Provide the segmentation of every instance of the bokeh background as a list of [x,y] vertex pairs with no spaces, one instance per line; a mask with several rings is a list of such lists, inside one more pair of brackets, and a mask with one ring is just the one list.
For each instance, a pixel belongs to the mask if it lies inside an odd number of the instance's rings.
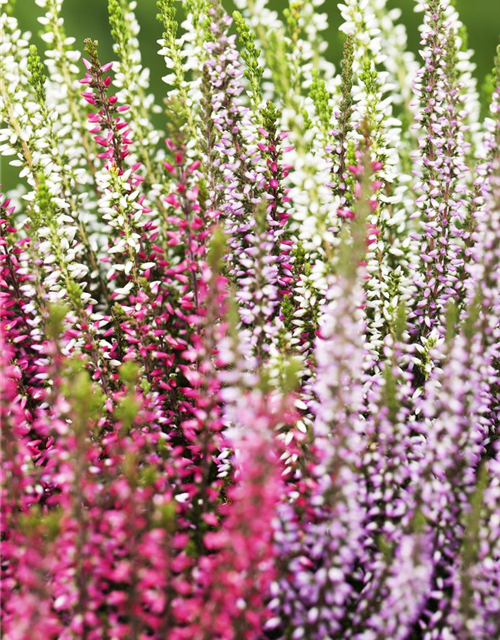
[[[462,18],[467,27],[469,35],[469,45],[475,52],[476,73],[481,87],[485,77],[491,70],[496,47],[499,42],[500,28],[500,0],[455,0]],[[83,41],[87,36],[98,40],[100,44],[100,56],[102,61],[113,60],[112,43],[109,31],[107,10],[108,0],[65,0],[63,8],[67,34],[77,38],[76,46],[83,48]],[[159,48],[157,41],[161,36],[161,27],[156,18],[156,0],[138,0],[137,14],[141,27],[140,43],[144,62],[151,70],[151,85],[159,105],[165,93],[165,87],[160,78],[166,73],[163,61],[156,53]],[[328,14],[329,28],[325,35],[329,43],[328,58],[338,66],[340,60],[342,44],[342,38],[338,28],[341,23],[341,17],[337,5],[338,0],[327,0],[320,10]],[[35,42],[42,51],[44,46],[39,37],[40,26],[37,19],[43,11],[32,0],[17,0],[16,13],[23,29],[31,31],[34,35]],[[410,46],[414,51],[418,51],[418,28],[423,16],[414,12],[415,0],[388,0],[390,7],[399,7],[402,11],[402,20],[407,26]],[[0,167],[0,182],[7,190],[18,182],[17,171],[2,160]],[[288,0],[269,0],[271,7],[280,12],[288,5]],[[227,11],[232,11],[235,7],[231,0],[221,0]]]

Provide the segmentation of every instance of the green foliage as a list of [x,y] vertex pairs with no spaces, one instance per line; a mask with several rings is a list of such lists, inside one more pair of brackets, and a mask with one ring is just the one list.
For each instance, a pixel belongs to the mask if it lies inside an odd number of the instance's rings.
[[157,528],[161,528],[171,533],[175,532],[176,526],[176,508],[174,503],[169,502],[164,504],[163,504],[156,508],[154,521]]
[[387,539],[384,535],[380,534],[377,538],[377,544],[379,549],[382,553],[386,561],[386,562],[390,562],[393,557],[394,553],[394,548],[393,544],[389,541]]
[[464,320],[463,331],[464,335],[468,340],[472,340],[477,330],[477,322],[481,313],[483,297],[482,292],[478,289],[473,300],[469,306],[468,312]]
[[46,93],[45,86],[46,78],[44,66],[38,53],[36,45],[31,45],[30,47],[27,64],[30,75],[29,77],[29,81],[35,92],[37,99],[40,104],[44,104],[46,101]]
[[93,40],[89,38],[84,39],[84,52],[88,57],[90,62],[96,67],[100,67],[98,56],[98,48],[99,44],[97,40]]
[[125,44],[125,40],[128,32],[124,14],[124,6],[122,0],[109,0],[108,7],[109,18],[113,40],[121,47]]
[[301,32],[300,20],[302,8],[304,4],[302,0],[295,0],[290,3],[288,8],[284,9],[283,13],[286,21],[287,35],[290,41],[290,48],[292,53],[297,45]]
[[477,559],[480,545],[481,519],[484,503],[484,494],[489,482],[487,467],[484,464],[479,467],[476,486],[470,500],[469,513],[467,514],[465,526],[465,534],[462,549],[462,561],[461,578],[462,588],[460,602],[462,612],[467,616],[473,617],[470,615],[474,608],[474,589],[469,572],[471,567]]
[[291,300],[290,295],[285,295],[281,307],[281,312],[283,317],[283,321],[284,327],[290,333],[293,329],[293,315],[294,309],[293,304]]
[[164,38],[170,42],[176,38],[178,27],[178,23],[176,19],[176,11],[174,7],[174,0],[157,0],[157,6],[158,10],[157,19],[163,24],[164,30]]
[[262,201],[256,206],[255,213],[256,228],[257,228],[259,234],[263,234],[267,229],[267,206],[265,201]]
[[146,466],[139,469],[139,485],[145,487],[149,487],[154,485],[158,479],[158,475],[156,467],[149,465],[151,466]]
[[222,271],[223,261],[226,251],[226,235],[219,226],[214,231],[210,242],[207,259],[209,265],[213,272],[219,273]]
[[239,328],[240,318],[237,300],[235,291],[233,287],[231,287],[228,297],[227,304],[228,302],[226,317],[228,324],[228,333],[232,340],[235,345],[239,345]]
[[404,304],[400,304],[396,310],[394,321],[394,336],[397,341],[402,342],[404,337],[404,333],[407,328],[407,317],[406,308]]
[[268,40],[269,48],[267,52],[266,60],[270,68],[274,85],[277,92],[281,95],[286,106],[292,106],[293,102],[292,79],[290,73],[290,67],[287,58],[287,48],[285,40],[282,33],[278,31],[271,31],[268,36]]
[[19,515],[19,528],[21,532],[28,536],[34,536],[38,533],[44,541],[49,543],[56,540],[60,531],[60,524],[63,513],[60,508],[49,511],[43,511],[39,503],[32,504],[28,511],[24,512]]
[[494,59],[494,66],[492,74],[493,80],[497,88],[500,84],[500,44],[499,44],[496,49],[496,55]]
[[410,528],[414,533],[419,534],[423,532],[427,524],[427,519],[419,508],[415,512],[414,516],[411,521]]
[[127,433],[132,426],[140,409],[140,403],[135,390],[139,380],[140,368],[134,361],[130,360],[122,364],[119,371],[120,377],[127,389],[127,394],[121,398],[116,408],[116,416],[122,424],[122,430]]
[[446,318],[446,340],[447,344],[451,344],[457,333],[458,327],[459,311],[456,302],[452,299],[449,304],[447,309]]
[[352,35],[347,35],[343,49],[343,56],[341,64],[342,73],[341,74],[341,85],[340,89],[341,95],[339,123],[339,127],[344,137],[350,128],[350,124],[353,107],[352,91],[353,81],[354,42]]
[[120,368],[119,373],[121,379],[127,386],[131,387],[135,386],[138,382],[139,376],[139,367],[134,361],[130,360],[122,364]]
[[255,35],[249,28],[245,20],[240,12],[234,11],[233,16],[236,29],[242,45],[241,54],[246,66],[244,73],[250,84],[250,90],[253,106],[258,107],[262,100],[261,82],[263,73],[263,69],[259,62],[259,51],[255,44]]
[[360,192],[354,207],[355,211],[355,215],[349,227],[344,226],[341,236],[341,244],[339,250],[339,256],[338,269],[339,273],[349,280],[356,280],[359,262],[364,258],[366,251],[366,237],[367,229],[366,222],[369,211],[369,202],[371,194],[371,172],[369,152],[366,148],[363,153],[363,171]]
[[53,215],[52,197],[48,188],[44,174],[39,172],[37,176],[36,206],[30,209],[30,213],[31,217],[30,222],[30,227],[36,238],[37,230],[42,226],[47,224],[47,222]]
[[129,432],[140,409],[140,404],[134,392],[130,392],[121,399],[116,408],[116,417],[121,423],[122,429],[125,433]]
[[65,319],[69,310],[66,305],[53,303],[49,306],[49,316],[47,326],[48,335],[54,340],[58,340],[62,333]]
[[321,124],[322,130],[325,135],[329,133],[332,127],[333,107],[329,104],[330,96],[326,88],[324,80],[320,78],[320,74],[317,70],[313,70],[313,79],[309,94],[314,104],[317,116]]
[[278,125],[281,114],[279,108],[275,106],[272,102],[268,101],[265,106],[262,110],[262,125],[265,130],[271,138],[275,138],[277,134]]
[[290,357],[285,359],[281,367],[281,389],[285,396],[298,388],[300,381],[300,374],[302,370],[303,364],[298,358]]
[[481,92],[483,99],[483,108],[485,115],[489,115],[489,105],[491,104],[493,93],[497,90],[500,85],[500,45],[498,45],[496,49],[496,55],[494,59],[494,65],[492,71],[486,75],[481,88]]
[[470,566],[477,555],[479,544],[479,536],[481,520],[481,516],[484,504],[484,493],[488,485],[489,478],[486,465],[481,465],[478,472],[476,486],[470,500],[470,509],[466,520],[464,545],[462,554],[464,567],[466,569]]
[[7,15],[14,15],[14,12],[16,8],[16,0],[7,0],[6,4],[3,8]]
[[307,254],[304,248],[303,243],[299,241],[294,247],[292,253],[293,262],[294,266],[294,271],[298,276],[303,272],[306,266],[306,258]]

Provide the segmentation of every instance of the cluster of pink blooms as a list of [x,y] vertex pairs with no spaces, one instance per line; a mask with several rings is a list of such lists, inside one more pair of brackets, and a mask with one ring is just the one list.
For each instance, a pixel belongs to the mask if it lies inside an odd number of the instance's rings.
[[[185,3],[191,31],[180,38],[172,1],[159,0],[170,91],[166,106],[168,136],[144,163],[153,141],[145,138],[141,101],[125,104],[113,89],[141,77],[140,56],[102,65],[96,42],[86,40],[82,101],[74,101],[75,77],[65,98],[73,105],[63,116],[88,127],[81,153],[63,142],[66,120],[59,127],[47,109],[42,63],[32,48],[27,71],[20,59],[24,47],[9,6],[2,16],[8,48],[26,90],[1,99],[11,133],[0,142],[23,168],[31,191],[0,198],[0,415],[2,430],[1,621],[4,640],[483,640],[500,637],[500,126],[500,56],[496,59],[490,117],[471,132],[456,13],[447,0],[428,0],[422,33],[422,68],[415,73],[413,111],[414,125],[402,131],[398,162],[386,149],[384,102],[361,37],[386,3],[366,0],[366,23],[348,22],[342,76],[329,99],[326,80],[302,101],[301,75],[310,67],[300,31],[302,5],[295,2],[288,16],[289,36],[273,32],[267,47],[257,14],[236,15],[237,34],[230,34],[232,22],[215,0]],[[44,23],[60,50],[48,56],[71,76],[73,64],[57,13],[58,1],[39,0],[49,13]],[[114,37],[132,30],[134,2],[110,1]],[[283,55],[284,110],[266,98],[268,79],[277,84]],[[315,184],[314,167],[320,158],[328,169],[323,185]],[[31,115],[48,121],[17,137]],[[410,162],[412,176],[398,176]]]

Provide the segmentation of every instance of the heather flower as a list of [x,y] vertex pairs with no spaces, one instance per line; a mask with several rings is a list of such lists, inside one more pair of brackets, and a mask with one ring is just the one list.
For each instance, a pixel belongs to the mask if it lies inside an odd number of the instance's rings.
[[[54,97],[53,105],[57,111],[57,122],[62,126],[65,133],[61,140],[64,144],[66,156],[75,167],[79,183],[92,185],[95,173],[94,158],[97,150],[92,141],[85,136],[86,126],[86,113],[82,106],[82,101],[79,82],[80,72],[79,61],[81,57],[80,49],[74,49],[75,39],[67,35],[62,14],[63,0],[37,0],[37,5],[45,10],[44,15],[37,18],[43,28],[42,40],[47,44],[45,63],[48,70],[47,84],[50,96]],[[83,168],[90,167],[90,176]]]
[[13,2],[2,0],[0,150],[21,178],[0,200],[0,384],[2,537],[1,614],[5,639],[268,640],[495,638],[499,635],[499,355],[500,321],[500,59],[495,58],[489,116],[482,121],[465,28],[451,0],[429,0],[416,6],[422,13],[420,65],[407,49],[406,31],[386,0],[346,0],[340,7],[345,50],[338,74],[328,57],[320,2],[293,2],[280,14],[263,0],[241,3],[231,18],[218,0],[157,0],[160,54],[166,67],[164,113],[149,90],[149,71],[142,62],[134,0],[109,0],[108,7],[115,62],[101,63],[96,42],[87,38],[82,57],[62,18],[63,0],[38,0],[43,45],[37,49],[19,28]]
[[[450,62],[455,50],[455,36],[454,25],[449,16],[449,2],[430,2],[427,8],[422,35],[422,55],[424,64],[416,78],[415,91],[420,100],[420,109],[416,119],[424,135],[419,138],[420,156],[418,169],[414,172],[419,181],[413,187],[423,193],[415,202],[422,213],[421,229],[415,236],[421,260],[420,272],[415,276],[414,282],[420,293],[421,307],[412,313],[422,335],[427,336],[434,328],[439,333],[443,331],[445,310],[450,301],[458,302],[461,292],[461,282],[457,276],[458,268],[462,263],[461,246],[462,229],[469,193],[467,182],[469,170],[465,163],[466,154],[470,145],[465,138],[466,128],[459,81]],[[425,309],[433,309],[432,314]]]
[[237,477],[240,484],[230,492],[233,504],[221,513],[225,516],[224,529],[206,536],[206,543],[215,553],[204,558],[199,567],[199,582],[202,590],[193,635],[197,638],[261,638],[263,624],[269,616],[266,606],[271,583],[275,574],[274,555],[272,545],[272,521],[280,494],[280,482],[277,456],[273,446],[272,429],[276,420],[280,420],[282,413],[272,414],[272,405],[257,393],[242,398],[237,407],[237,421],[232,439],[237,452]]

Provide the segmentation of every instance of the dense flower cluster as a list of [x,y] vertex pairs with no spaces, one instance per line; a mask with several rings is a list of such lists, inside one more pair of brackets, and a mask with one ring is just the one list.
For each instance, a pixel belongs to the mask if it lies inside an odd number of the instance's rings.
[[483,121],[464,27],[451,0],[426,0],[416,5],[423,13],[419,60],[406,49],[406,32],[385,0],[347,0],[339,6],[346,41],[339,75],[326,58],[321,1],[294,0],[280,17],[262,1],[235,2],[240,10],[229,16],[217,0],[158,0],[160,66],[166,64],[164,112],[149,91],[149,71],[142,65],[134,0],[108,0],[116,62],[101,62],[97,41],[85,40],[83,56],[65,30],[61,0],[37,0],[45,50],[42,55],[19,28],[12,2],[1,0],[0,152],[19,172],[19,185],[4,185],[0,203],[0,336],[2,456],[1,591],[2,631],[6,640],[488,640],[500,637],[500,51],[489,84],[489,114]]

